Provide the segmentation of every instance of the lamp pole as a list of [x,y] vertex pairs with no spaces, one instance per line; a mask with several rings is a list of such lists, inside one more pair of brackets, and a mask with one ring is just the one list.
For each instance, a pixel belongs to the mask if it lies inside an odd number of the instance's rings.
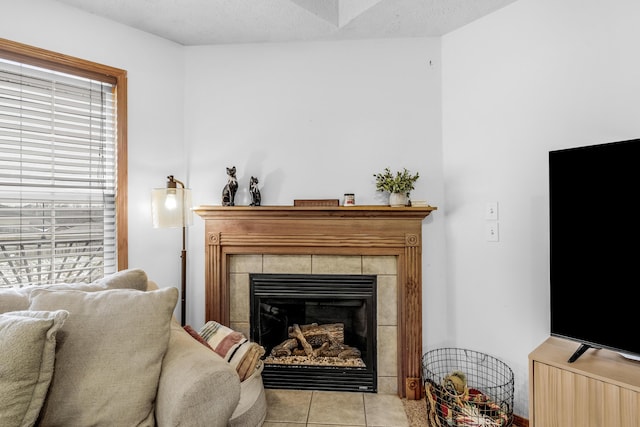
[[186,321],[186,272],[187,262],[186,239],[186,225],[183,225],[182,230],[182,246],[181,259],[182,259],[181,266],[181,325],[185,327]]
[[187,262],[186,239],[186,216],[185,207],[186,203],[185,198],[185,187],[184,183],[174,178],[173,174],[168,176],[167,188],[176,188],[176,184],[179,184],[182,188],[181,218],[182,220],[182,240],[181,263],[181,325],[185,327],[186,321],[186,272]]

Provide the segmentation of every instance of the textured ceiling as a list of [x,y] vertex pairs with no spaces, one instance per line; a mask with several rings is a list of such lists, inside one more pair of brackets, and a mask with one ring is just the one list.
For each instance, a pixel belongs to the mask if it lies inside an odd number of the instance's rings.
[[196,45],[348,39],[441,36],[516,1],[512,0],[57,0],[57,1],[184,45]]

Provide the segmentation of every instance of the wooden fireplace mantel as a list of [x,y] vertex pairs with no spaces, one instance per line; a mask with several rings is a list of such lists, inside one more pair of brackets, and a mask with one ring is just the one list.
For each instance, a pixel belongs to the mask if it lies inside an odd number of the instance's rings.
[[205,321],[214,320],[229,326],[230,304],[229,255],[246,254],[269,254],[292,255],[313,254],[336,255],[393,255],[398,257],[398,390],[400,396],[410,399],[421,399],[422,307],[422,222],[436,207],[393,207],[377,205],[373,206],[325,207],[259,206],[198,206],[193,210],[205,220]]

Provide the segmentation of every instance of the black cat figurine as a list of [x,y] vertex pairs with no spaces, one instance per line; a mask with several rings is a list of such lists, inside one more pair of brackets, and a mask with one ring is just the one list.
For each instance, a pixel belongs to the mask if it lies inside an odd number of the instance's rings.
[[236,204],[234,202],[236,193],[238,188],[238,181],[236,177],[236,167],[234,166],[230,168],[228,166],[226,169],[228,179],[227,183],[223,189],[222,194],[222,206],[233,206]]
[[250,181],[250,186],[249,190],[251,197],[252,201],[250,205],[251,206],[260,206],[261,204],[261,194],[259,189],[258,188],[258,178],[251,176]]

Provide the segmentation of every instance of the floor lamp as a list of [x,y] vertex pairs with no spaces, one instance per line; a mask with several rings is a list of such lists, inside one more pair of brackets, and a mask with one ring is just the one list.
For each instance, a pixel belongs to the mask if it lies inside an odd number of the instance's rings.
[[154,228],[173,228],[182,227],[181,278],[181,321],[183,327],[186,321],[186,270],[187,262],[186,239],[186,227],[193,223],[191,190],[186,188],[181,181],[174,179],[173,175],[169,175],[167,178],[166,188],[157,188],[152,190],[152,218]]

